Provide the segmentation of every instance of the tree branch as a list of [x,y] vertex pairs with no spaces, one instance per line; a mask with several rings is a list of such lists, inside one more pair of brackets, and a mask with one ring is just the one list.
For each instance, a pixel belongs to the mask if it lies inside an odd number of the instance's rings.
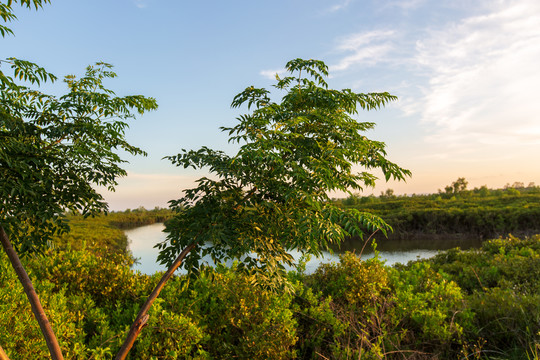
[[4,351],[2,347],[0,345],[0,360],[10,360],[6,353]]
[[196,245],[195,242],[184,249],[177,258],[161,279],[148,298],[145,303],[141,308],[121,348],[117,354],[115,360],[123,360],[126,358],[136,339],[142,330],[147,324],[149,317],[148,312],[153,303],[165,285],[165,284],[172,276],[187,255]]
[[57,339],[33,286],[31,281],[9,239],[2,226],[0,226],[0,241],[22,285],[31,305],[34,314],[38,322],[50,353],[53,360],[63,360],[63,356]]

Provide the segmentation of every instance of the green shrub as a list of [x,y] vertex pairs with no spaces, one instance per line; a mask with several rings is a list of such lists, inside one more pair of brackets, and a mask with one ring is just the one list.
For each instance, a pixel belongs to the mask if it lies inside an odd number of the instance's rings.
[[463,293],[459,286],[453,281],[449,281],[447,276],[434,270],[428,263],[419,261],[413,263],[403,269],[391,271],[391,283],[395,291],[395,301],[396,305],[394,309],[396,320],[403,323],[405,327],[414,333],[414,338],[425,343],[435,343],[452,345],[454,343],[461,343],[465,328],[469,328],[472,315],[465,307]]
[[480,249],[473,249],[465,251],[455,248],[440,253],[431,259],[426,261],[432,265],[434,271],[442,272],[448,275],[452,280],[458,284],[460,288],[468,294],[472,294],[475,290],[485,287],[496,287],[501,278],[500,269],[492,264],[494,256]]
[[148,325],[139,337],[135,345],[130,354],[132,359],[149,359],[153,357],[172,360],[176,359],[207,358],[207,354],[202,350],[200,345],[205,336],[203,330],[191,319],[187,315],[166,310],[163,305],[165,305],[163,299],[157,299],[153,305],[150,312],[150,319]]
[[[34,277],[34,285],[60,344],[66,359],[86,359],[93,353],[108,353],[106,341],[102,338],[109,338],[113,333],[109,332],[100,339],[96,339],[98,332],[93,334],[87,331],[87,322],[98,316],[105,317],[103,311],[95,308],[93,301],[84,295],[76,295],[68,296],[64,289],[57,289],[54,283]],[[15,274],[3,253],[0,253],[0,325],[0,343],[12,360],[23,359],[40,359],[49,357],[49,352],[21,285],[18,281]],[[88,342],[92,343],[94,349],[87,346]],[[93,359],[100,359],[96,355]]]
[[68,294],[76,294],[83,293],[90,296],[98,306],[108,305],[113,307],[117,302],[136,301],[148,293],[151,285],[148,281],[149,277],[145,275],[138,275],[130,269],[131,260],[130,256],[114,253],[101,256],[93,252],[83,250],[61,251],[49,250],[42,256],[29,260],[28,267],[38,279],[46,279],[55,284],[54,291],[65,288]]
[[220,270],[209,269],[201,274],[188,288],[188,294],[178,302],[171,298],[174,294],[174,288],[169,288],[163,299],[171,306],[189,309],[191,318],[203,329],[206,336],[202,347],[212,358],[275,359],[288,359],[294,357],[294,345],[296,341],[296,324],[290,309],[291,296],[286,294],[280,294],[265,290],[254,285],[256,279],[251,275],[242,274],[230,269],[221,268]]
[[504,288],[512,288],[521,292],[532,294],[540,292],[540,236],[537,235],[529,238],[521,239],[511,236],[484,242],[481,249],[475,249],[464,251],[457,249],[452,249],[441,253],[428,261],[438,271],[442,271],[450,276],[464,290],[469,294],[479,289],[499,287]]
[[351,307],[359,308],[370,305],[375,299],[379,298],[382,292],[388,289],[388,275],[385,267],[376,257],[365,261],[360,260],[355,254],[348,252],[340,256],[340,263],[333,263],[321,264],[317,269],[313,275],[308,278],[308,286],[312,287],[315,291],[321,291],[325,297],[331,297],[333,301]]
[[485,348],[504,353],[522,353],[517,358],[525,358],[525,351],[531,344],[540,343],[540,294],[520,294],[512,289],[491,288],[483,292],[477,292],[469,297],[468,304],[472,312],[474,312],[475,336],[487,340]]
[[322,264],[314,274],[306,278],[306,285],[319,292],[321,299],[318,307],[311,302],[304,313],[309,310],[308,315],[314,319],[310,321],[303,320],[310,326],[304,325],[302,332],[304,337],[302,353],[310,355],[321,355],[327,358],[338,359],[377,359],[384,358],[389,354],[397,354],[401,351],[404,332],[397,327],[398,323],[390,317],[391,309],[395,306],[389,285],[389,268],[376,258],[363,261],[353,254],[347,253],[340,257],[340,263]]
[[[290,274],[294,295],[271,292],[254,286],[255,279],[234,269],[207,269],[189,283],[183,275],[171,279],[150,311],[150,319],[130,354],[130,359],[211,359],[234,358],[265,359],[357,359],[457,358],[461,350],[461,357],[475,358],[496,354],[513,359],[524,359],[540,342],[540,235],[524,239],[512,237],[484,242],[481,249],[463,251],[456,249],[443,252],[433,258],[390,268],[376,259],[362,261],[352,254],[345,254],[339,263],[323,265],[312,275]],[[141,305],[159,279],[160,273],[149,277],[129,270],[129,256],[116,253],[100,256],[93,248],[68,251],[48,251],[45,257],[26,257],[27,268],[59,340],[66,359],[110,359],[117,351]],[[4,253],[0,251],[0,342],[12,360],[49,357],[47,349],[24,293]]]
[[339,348],[339,339],[345,336],[349,325],[337,318],[332,305],[330,297],[323,299],[321,293],[314,294],[312,289],[304,286],[301,282],[296,284],[297,291],[291,308],[294,312],[297,325],[298,340],[296,346],[298,359],[331,358],[335,349]]

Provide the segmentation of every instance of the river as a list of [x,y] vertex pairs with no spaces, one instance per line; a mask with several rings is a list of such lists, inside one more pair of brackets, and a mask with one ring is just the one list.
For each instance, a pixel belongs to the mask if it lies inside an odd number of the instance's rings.
[[[442,238],[432,239],[428,238],[422,239],[389,240],[380,235],[377,239],[377,249],[381,258],[385,260],[387,265],[392,265],[396,263],[403,263],[420,258],[428,258],[434,256],[438,251],[460,246],[463,249],[480,246],[481,241],[477,239],[446,239]],[[166,270],[164,266],[160,265],[156,262],[158,252],[154,245],[165,240],[164,224],[158,223],[125,231],[130,243],[130,248],[133,254],[139,261],[132,268],[147,274]],[[339,252],[354,251],[359,254],[364,244],[362,241],[348,240],[342,244],[341,249],[332,254],[326,252],[322,258],[312,258],[306,265],[306,273],[313,273],[319,264],[339,261]],[[369,244],[365,248],[362,256],[363,260],[375,256]],[[295,259],[300,259],[300,254],[295,252],[291,252]],[[204,259],[211,264],[211,259]]]

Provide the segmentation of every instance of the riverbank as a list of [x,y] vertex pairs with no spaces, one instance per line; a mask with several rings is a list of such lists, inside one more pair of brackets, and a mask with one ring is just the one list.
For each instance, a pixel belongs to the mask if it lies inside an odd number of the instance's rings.
[[455,193],[443,193],[405,196],[383,195],[378,197],[372,196],[352,196],[346,199],[334,200],[343,207],[348,207],[375,214],[384,219],[394,229],[389,234],[389,238],[400,239],[426,237],[473,237],[483,239],[495,238],[512,234],[520,236],[529,236],[540,232],[540,187],[533,186],[526,188],[489,189],[485,188],[459,191]]
[[129,246],[128,239],[124,231],[126,230],[157,223],[161,223],[172,217],[173,213],[171,210],[158,208],[151,210],[147,210],[143,208],[132,210],[128,210],[121,212],[113,212],[106,215],[102,214],[92,217],[85,218],[77,214],[68,214],[67,218],[70,228],[70,232],[55,237],[52,241],[52,245],[57,249],[66,249],[79,250],[83,248],[90,251],[94,251],[102,253],[110,253],[129,254]]

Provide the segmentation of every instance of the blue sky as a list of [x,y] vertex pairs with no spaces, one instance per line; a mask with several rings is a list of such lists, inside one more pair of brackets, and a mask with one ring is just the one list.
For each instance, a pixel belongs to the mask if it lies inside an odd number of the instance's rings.
[[120,95],[141,94],[156,98],[160,106],[157,111],[140,117],[131,124],[127,134],[129,141],[147,151],[148,157],[128,158],[128,177],[121,179],[116,192],[104,194],[113,210],[139,207],[166,206],[168,200],[181,197],[181,190],[192,186],[194,179],[206,174],[175,168],[161,157],[178,153],[181,148],[193,149],[206,146],[233,152],[219,126],[233,124],[239,111],[230,108],[232,97],[249,85],[270,88],[274,74],[280,71],[288,60],[299,57],[321,59],[330,66],[332,88],[350,88],[358,92],[387,91],[400,97],[398,101],[377,112],[361,112],[358,120],[376,122],[378,127],[367,136],[386,143],[391,160],[412,171],[413,177],[405,183],[385,183],[382,179],[376,188],[364,192],[377,194],[390,187],[397,193],[432,193],[462,176],[473,186],[499,187],[515,181],[540,183],[540,101],[537,94],[540,76],[540,3],[536,0],[432,0],[293,0],[281,1],[61,0],[54,0],[39,11],[17,10],[18,21],[11,24],[16,36],[2,39],[2,56],[32,60],[58,75],[81,74],[87,65],[99,61],[113,63],[119,76],[107,84]]

